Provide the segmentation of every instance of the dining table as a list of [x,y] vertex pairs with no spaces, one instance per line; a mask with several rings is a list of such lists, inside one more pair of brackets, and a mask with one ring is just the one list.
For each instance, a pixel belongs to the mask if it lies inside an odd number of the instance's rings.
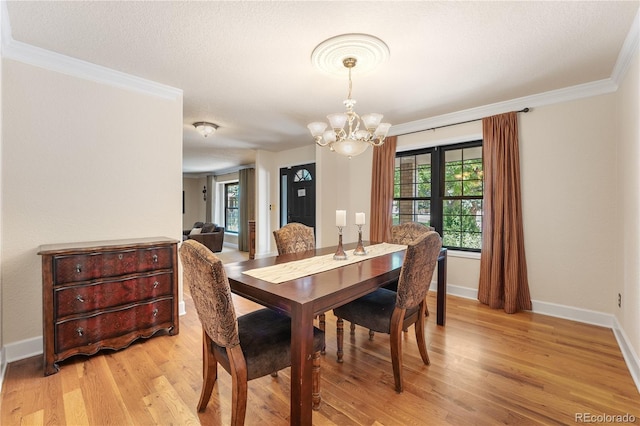
[[[291,340],[291,387],[290,424],[312,425],[312,365],[314,317],[356,299],[398,279],[406,250],[400,249],[380,255],[369,254],[355,257],[352,253],[356,243],[343,245],[349,261],[333,260],[330,255],[336,252],[336,246],[316,249],[305,252],[258,258],[224,265],[233,293],[290,316],[292,321]],[[446,270],[447,250],[443,247],[438,258],[437,283],[437,324],[444,327],[446,304]],[[320,258],[330,268],[302,276],[295,275],[290,279],[277,268],[286,267],[295,271],[294,266]],[[383,245],[366,242],[365,246],[370,254]],[[269,271],[273,273],[264,275]]]

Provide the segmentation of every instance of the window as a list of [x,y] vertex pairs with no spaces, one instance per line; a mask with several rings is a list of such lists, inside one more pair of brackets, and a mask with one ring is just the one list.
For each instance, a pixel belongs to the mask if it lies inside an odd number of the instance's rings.
[[481,247],[483,183],[482,156],[482,140],[468,143],[436,147],[406,152],[396,153],[395,165],[393,213],[392,211],[393,224],[415,221],[435,228],[443,236],[443,245],[448,248],[480,252]]
[[239,200],[239,185],[236,181],[235,183],[229,183],[225,184],[225,231],[236,233],[239,231],[239,212],[238,208]]

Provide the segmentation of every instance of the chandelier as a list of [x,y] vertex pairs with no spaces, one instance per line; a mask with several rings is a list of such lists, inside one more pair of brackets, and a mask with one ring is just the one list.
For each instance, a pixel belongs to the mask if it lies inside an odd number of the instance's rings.
[[347,99],[343,101],[347,111],[343,113],[335,113],[327,115],[331,129],[327,130],[327,122],[312,122],[307,126],[318,145],[323,147],[329,146],[331,150],[350,158],[365,152],[369,145],[376,146],[381,146],[391,126],[391,123],[382,123],[383,114],[371,113],[360,116],[352,109],[357,101],[351,98],[352,86],[351,70],[356,66],[357,59],[353,57],[346,57],[341,63],[348,69],[349,79],[349,86]]

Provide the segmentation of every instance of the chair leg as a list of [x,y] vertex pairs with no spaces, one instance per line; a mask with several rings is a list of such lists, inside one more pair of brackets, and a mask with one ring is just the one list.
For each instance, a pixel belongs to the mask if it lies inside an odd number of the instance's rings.
[[396,392],[400,393],[403,392],[402,358],[402,324],[406,310],[396,307],[392,315],[390,335],[390,345],[393,371],[394,375],[395,387]]
[[[326,321],[325,314],[323,313],[319,315],[319,329],[323,331],[324,333],[326,326]],[[326,344],[323,344],[323,346],[321,350],[321,354],[323,355],[326,354]]]
[[203,353],[203,384],[200,399],[197,406],[197,409],[200,413],[204,411],[210,399],[217,377],[217,361],[210,349],[211,347],[211,341],[203,328],[203,347],[202,345]]
[[425,337],[425,317],[426,303],[423,303],[417,320],[414,326],[415,327],[416,339],[421,357],[425,365],[430,365],[430,362],[427,350],[426,342]]
[[320,407],[321,400],[320,387],[320,375],[321,361],[320,352],[315,352],[312,359],[313,364],[312,369],[312,409],[317,411]]
[[247,393],[248,380],[246,362],[239,345],[227,349],[232,379],[232,404],[231,425],[236,426],[243,426],[246,415]]
[[343,322],[342,318],[337,318],[337,360],[338,364],[343,362],[343,349],[344,329]]
[[351,323],[350,326],[350,334],[352,335],[356,334],[355,333],[356,326],[355,323]]
[[278,377],[278,373],[277,371],[272,373],[271,372],[271,377],[276,378]]
[[375,332],[371,330],[369,330],[369,340],[373,341],[372,340],[374,339]]

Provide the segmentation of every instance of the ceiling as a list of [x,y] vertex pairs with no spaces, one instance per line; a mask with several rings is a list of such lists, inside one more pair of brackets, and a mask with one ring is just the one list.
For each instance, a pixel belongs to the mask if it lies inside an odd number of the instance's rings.
[[[381,1],[203,1],[109,1],[7,1],[7,7],[12,39],[183,90],[183,173],[219,172],[255,162],[255,150],[279,151],[314,143],[305,125],[312,121],[323,121],[328,113],[343,111],[348,87],[346,70],[342,77],[328,76],[312,66],[311,53],[318,44],[331,37],[347,33],[366,33],[382,39],[390,49],[389,59],[369,73],[353,73],[353,95],[358,113],[381,112],[385,120],[396,125],[609,78],[639,8],[639,1],[501,1],[497,2]],[[191,125],[198,121],[210,121],[221,126],[214,135],[204,139]]]

